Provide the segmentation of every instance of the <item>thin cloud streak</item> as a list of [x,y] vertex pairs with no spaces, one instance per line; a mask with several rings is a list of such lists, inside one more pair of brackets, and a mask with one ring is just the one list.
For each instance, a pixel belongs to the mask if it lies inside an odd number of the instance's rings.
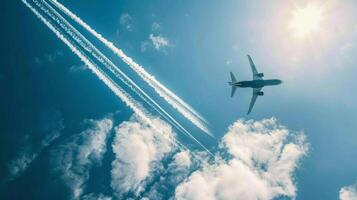
[[146,82],[156,91],[159,96],[163,98],[172,106],[191,122],[206,133],[212,137],[214,137],[206,125],[207,121],[196,111],[190,106],[180,98],[167,88],[158,81],[141,66],[138,64],[131,58],[125,54],[122,50],[117,48],[113,43],[109,41],[100,34],[98,33],[82,20],[63,5],[55,0],[50,0],[50,2],[63,12],[69,17],[75,21],[103,43],[115,54],[123,60],[127,64]]

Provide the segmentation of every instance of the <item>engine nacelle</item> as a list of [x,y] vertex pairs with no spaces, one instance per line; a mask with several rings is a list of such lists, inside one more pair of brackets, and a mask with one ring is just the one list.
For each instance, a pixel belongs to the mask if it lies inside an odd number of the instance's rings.
[[265,93],[261,91],[256,94],[259,96],[263,96],[264,94]]
[[264,77],[264,73],[258,73],[257,76],[261,78]]

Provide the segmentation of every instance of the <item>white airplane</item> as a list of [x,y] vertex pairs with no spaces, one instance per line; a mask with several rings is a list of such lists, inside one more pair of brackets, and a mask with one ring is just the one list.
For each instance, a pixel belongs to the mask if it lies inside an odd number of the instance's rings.
[[254,105],[258,96],[263,96],[264,92],[261,91],[264,86],[271,86],[278,85],[282,83],[282,81],[278,79],[263,80],[264,74],[258,72],[254,63],[249,54],[248,56],[247,54],[251,68],[253,75],[253,80],[249,81],[237,81],[237,80],[232,72],[230,72],[231,80],[231,82],[228,82],[231,87],[232,85],[231,96],[232,98],[234,94],[237,88],[237,87],[246,88],[248,87],[253,89],[253,92],[248,112],[246,113],[248,114],[251,112]]

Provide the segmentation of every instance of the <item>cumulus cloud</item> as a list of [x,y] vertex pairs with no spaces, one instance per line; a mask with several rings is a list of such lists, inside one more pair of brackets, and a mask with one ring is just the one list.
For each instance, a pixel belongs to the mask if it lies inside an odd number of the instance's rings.
[[186,169],[190,167],[191,165],[191,157],[189,152],[187,151],[183,151],[178,153],[173,157],[173,161],[170,165],[175,167],[177,171],[177,169]]
[[170,159],[170,160],[165,167],[153,182],[151,182],[150,187],[146,188],[145,192],[141,195],[149,199],[168,199],[173,196],[176,186],[186,178],[192,170],[193,166],[197,166],[198,163],[191,159],[190,151],[177,151]]
[[357,200],[357,184],[355,184],[353,185],[348,186],[341,188],[341,189],[339,193],[339,196],[340,200]]
[[111,176],[112,174],[111,186],[118,198],[129,192],[133,193],[136,196],[145,189],[146,185],[154,173],[162,168],[161,162],[167,154],[173,150],[173,146],[168,137],[172,137],[173,133],[170,125],[158,119],[153,119],[154,127],[160,129],[160,133],[156,130],[140,121],[139,119],[133,116],[130,121],[121,123],[115,130],[116,135],[112,147],[115,155],[115,159],[112,163],[112,167]]
[[[303,134],[293,134],[285,128],[277,124],[277,120],[273,118],[256,122],[239,120],[229,127],[229,131],[223,138],[220,144],[220,154],[216,155],[215,163],[203,165],[200,169],[194,172],[176,188],[175,195],[176,199],[241,199],[245,200],[256,199],[272,199],[279,196],[285,196],[293,198],[296,196],[296,188],[293,181],[294,180],[293,173],[298,166],[298,162],[302,156],[306,155],[308,148]],[[221,156],[228,153],[228,158]]]
[[[189,151],[180,151],[171,143],[171,139],[175,136],[170,125],[159,119],[153,119],[153,126],[148,126],[134,115],[130,120],[122,123],[114,129],[115,135],[112,145],[114,159],[111,164],[111,181],[110,185],[117,199],[129,197],[155,199],[241,199],[245,200],[256,199],[273,199],[280,196],[295,198],[297,190],[294,181],[294,172],[297,168],[301,158],[307,154],[308,148],[305,137],[302,133],[295,133],[278,124],[277,120],[273,118],[260,121],[249,121],[239,120],[230,126],[227,132],[220,142],[214,161],[207,160],[202,163],[197,162]],[[73,136],[63,144],[52,150],[55,169],[71,191],[71,197],[75,199],[91,199],[110,200],[112,197],[99,193],[84,193],[93,166],[100,166],[103,156],[107,150],[107,141],[113,126],[112,118],[105,118],[100,120],[88,120],[90,127],[77,135]],[[353,196],[356,190],[350,186],[341,189],[339,197],[343,200]],[[56,136],[43,139],[40,144],[48,145]],[[27,163],[27,159],[23,159],[21,163]],[[26,156],[31,160],[32,156]]]
[[160,35],[155,36],[154,34],[150,34],[149,37],[150,40],[155,49],[158,50],[163,49],[163,48],[168,46],[169,44],[169,40],[166,38]]
[[111,118],[105,118],[101,120],[87,120],[91,127],[80,133],[70,138],[69,142],[66,143],[53,150],[53,152],[55,171],[62,175],[62,178],[71,191],[72,198],[77,199],[82,195],[86,183],[89,178],[91,167],[96,164],[100,166],[103,155],[106,151],[106,145],[107,139],[112,129],[113,123]]
[[133,27],[132,22],[133,20],[131,16],[127,13],[124,13],[120,15],[120,25],[124,27],[125,27],[125,29],[129,31],[133,31]]

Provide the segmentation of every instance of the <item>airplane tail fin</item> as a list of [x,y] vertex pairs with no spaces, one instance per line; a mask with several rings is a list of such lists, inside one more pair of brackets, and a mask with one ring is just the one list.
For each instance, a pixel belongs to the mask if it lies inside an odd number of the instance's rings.
[[232,81],[228,83],[232,86],[231,93],[231,97],[233,97],[237,88],[235,85],[233,85],[236,81],[237,83],[237,80],[232,72],[230,72],[231,80]]
[[231,81],[232,83],[237,82],[237,81],[233,73],[231,72],[230,71]]

